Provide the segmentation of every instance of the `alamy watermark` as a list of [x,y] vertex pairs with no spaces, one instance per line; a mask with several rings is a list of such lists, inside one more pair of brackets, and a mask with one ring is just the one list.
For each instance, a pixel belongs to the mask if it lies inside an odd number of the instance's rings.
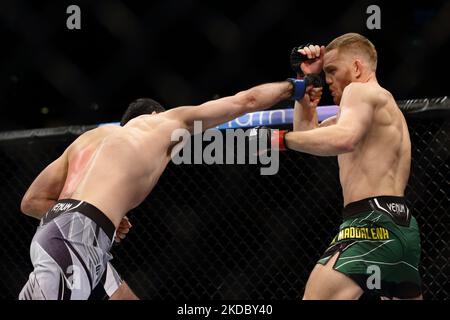
[[69,265],[66,270],[64,274],[64,279],[65,277],[67,287],[71,290],[80,290],[81,288],[81,270],[79,266],[75,265]]
[[66,27],[70,30],[77,29],[77,30],[81,29],[81,10],[79,6],[75,5],[71,5],[67,7],[66,12],[68,14],[70,14],[67,19],[66,22]]
[[[171,153],[171,157],[174,164],[206,164],[210,165],[215,164],[260,164],[266,166],[260,168],[261,175],[273,175],[277,173],[279,169],[279,161],[278,140],[270,141],[266,129],[262,129],[258,131],[255,129],[229,129],[223,130],[211,129],[203,132],[202,121],[194,121],[192,138],[190,132],[185,129],[175,129],[171,136],[171,141],[175,142],[179,142]],[[204,142],[210,143],[203,148]],[[193,138],[193,144],[189,141]]]
[[377,29],[381,29],[381,10],[379,6],[377,5],[371,5],[367,7],[366,12],[366,13],[371,15],[366,19],[366,25],[369,30]]
[[366,285],[369,290],[380,290],[381,288],[381,270],[379,266],[377,265],[369,265],[367,268],[367,274],[370,274],[366,281]]

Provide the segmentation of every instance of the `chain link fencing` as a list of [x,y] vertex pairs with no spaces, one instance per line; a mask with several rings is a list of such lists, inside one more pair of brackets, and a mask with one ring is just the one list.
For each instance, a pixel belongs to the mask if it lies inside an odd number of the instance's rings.
[[[129,213],[133,227],[126,239],[112,248],[113,264],[141,299],[168,300],[172,299],[205,300],[237,299],[292,300],[301,298],[309,274],[337,231],[341,220],[342,198],[336,157],[319,157],[290,151],[280,154],[279,174],[261,177],[259,165],[169,165],[151,194],[139,207]],[[413,147],[411,174],[406,193],[406,199],[421,228],[422,254],[421,271],[425,299],[450,299],[450,202],[448,198],[450,170],[450,117],[448,112],[443,116],[410,113],[407,118]],[[0,134],[0,209],[2,213],[0,257],[0,299],[16,299],[32,268],[29,256],[29,247],[38,221],[20,213],[20,201],[27,188],[40,171],[60,154],[79,134],[91,127],[68,127]]]

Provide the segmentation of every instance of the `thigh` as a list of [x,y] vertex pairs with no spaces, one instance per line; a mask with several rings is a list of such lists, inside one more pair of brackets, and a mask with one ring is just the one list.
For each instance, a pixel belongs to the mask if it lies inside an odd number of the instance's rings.
[[325,265],[317,264],[311,273],[306,285],[305,291],[303,299],[308,300],[343,300],[358,299],[363,293],[363,291],[358,284],[346,275],[333,269],[333,267],[340,253],[336,252],[327,262]]
[[64,297],[64,290],[62,290],[65,284],[62,275],[60,266],[56,262],[40,245],[35,242],[32,242],[30,251],[33,265],[33,270],[30,274],[27,282],[22,289],[19,295],[19,300],[57,300]]
[[34,269],[30,276],[27,286],[23,292],[24,296],[29,294],[32,287],[34,290],[36,299],[70,299],[83,300],[88,298],[92,289],[98,282],[106,267],[110,255],[105,250],[95,245],[96,239],[101,240],[96,234],[96,226],[84,216],[78,217],[72,214],[68,214],[59,216],[38,229],[33,239],[30,250],[30,254]]
[[88,277],[77,258],[72,256],[66,247],[63,241],[59,239],[54,239],[46,244],[45,248],[35,241],[31,247],[31,256],[34,269],[30,274],[28,280],[19,295],[19,300],[70,300],[87,299],[90,292],[90,285]]

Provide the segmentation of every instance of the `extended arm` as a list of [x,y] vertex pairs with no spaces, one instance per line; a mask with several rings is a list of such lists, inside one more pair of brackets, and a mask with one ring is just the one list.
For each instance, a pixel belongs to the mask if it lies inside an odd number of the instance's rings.
[[57,200],[64,185],[67,173],[67,152],[64,152],[63,155],[54,161],[43,170],[32,183],[26,192],[21,203],[21,211],[25,214],[40,219],[50,208]]
[[290,132],[285,135],[285,141],[287,148],[320,156],[332,156],[353,151],[355,147],[364,136],[370,126],[373,117],[374,103],[367,92],[362,88],[360,84],[352,84],[347,86],[344,92],[341,103],[342,108],[339,119],[335,125],[328,126],[306,131],[300,131]]
[[270,83],[257,86],[245,91],[240,92],[235,95],[207,102],[199,106],[187,107],[180,107],[167,111],[167,116],[181,121],[184,127],[192,132],[194,121],[203,121],[203,128],[208,129],[236,118],[247,113],[266,109],[282,101],[291,97],[293,92],[293,83],[286,81],[282,82]]

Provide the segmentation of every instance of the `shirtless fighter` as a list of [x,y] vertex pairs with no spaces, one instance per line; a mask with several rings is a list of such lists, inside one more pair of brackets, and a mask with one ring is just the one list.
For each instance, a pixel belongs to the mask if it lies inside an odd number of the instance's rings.
[[303,299],[358,299],[365,292],[386,298],[421,299],[421,280],[418,270],[421,250],[419,230],[416,220],[405,203],[404,194],[410,171],[411,147],[407,124],[391,93],[379,85],[376,78],[377,54],[375,47],[366,37],[351,32],[334,39],[326,48],[312,45],[298,49],[308,59],[300,65],[304,73],[320,73],[323,68],[334,102],[341,107],[338,116],[326,120],[318,125],[316,108],[320,98],[320,89],[308,88],[304,97],[295,103],[294,116],[294,132],[270,132],[283,137],[285,144],[279,146],[319,156],[337,156],[344,203],[342,223],[337,234],[311,273],[306,285]]
[[[21,203],[21,211],[25,214],[35,218],[40,219],[52,208],[59,199],[65,199],[70,197],[82,176],[85,168],[93,154],[105,137],[115,131],[116,126],[103,126],[86,132],[77,138],[65,151],[62,156],[39,175],[30,186],[24,196]],[[108,266],[99,283],[93,290],[89,298],[95,300],[109,298],[113,300],[129,300],[138,299],[109,261]],[[120,125],[123,126],[137,115],[162,112],[166,110],[157,102],[151,99],[141,98],[131,103],[122,117]],[[125,238],[132,225],[126,216],[122,219],[114,239],[118,243]],[[31,299],[31,289],[21,292],[20,299]],[[64,295],[62,288],[58,295]],[[83,228],[77,232],[85,232]],[[41,220],[42,225],[45,220]],[[72,269],[72,277],[74,273]]]
[[[172,141],[171,136],[175,129],[186,129],[193,133],[194,121],[203,121],[202,127],[206,130],[236,118],[246,113],[265,109],[283,100],[291,98],[298,99],[303,96],[307,82],[301,80],[264,84],[236,94],[196,106],[175,108],[165,112],[142,115],[138,115],[122,127],[116,126],[103,126],[86,133],[43,171],[35,182],[36,192],[42,200],[42,211],[51,206],[50,210],[41,218],[41,223],[31,243],[30,254],[34,268],[20,294],[20,299],[87,299],[102,277],[111,258],[110,250],[115,233],[127,212],[139,205],[150,193],[169,162],[172,149],[180,147],[181,142]],[[97,144],[92,144],[89,135],[102,135]],[[66,175],[74,174],[76,178],[67,180]],[[71,158],[74,153],[78,159]],[[79,150],[72,154],[73,149]]]

